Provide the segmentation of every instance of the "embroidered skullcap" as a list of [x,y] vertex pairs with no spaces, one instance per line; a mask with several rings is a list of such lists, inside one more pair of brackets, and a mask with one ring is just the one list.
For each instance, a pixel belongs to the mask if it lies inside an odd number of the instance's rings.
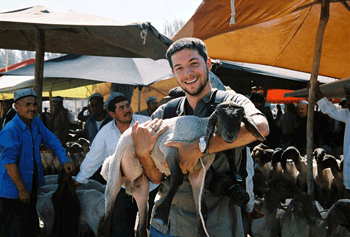
[[122,97],[123,99],[128,100],[124,95],[125,94],[123,94],[119,92],[111,92],[105,103],[104,102],[104,106],[107,110],[108,109],[110,104],[114,99],[118,97]]
[[53,98],[52,97],[52,102],[58,102],[62,103],[63,102],[63,98],[61,96],[57,96]]
[[150,101],[155,100],[157,101],[157,97],[149,97],[146,101],[147,105]]
[[92,99],[95,98],[101,98],[103,102],[104,98],[105,97],[101,96],[103,95],[97,92],[93,94],[88,97],[88,101],[91,102]]
[[29,88],[25,89],[24,89],[14,92],[14,102],[18,101],[18,100],[26,97],[33,96],[37,98],[37,96],[33,89]]

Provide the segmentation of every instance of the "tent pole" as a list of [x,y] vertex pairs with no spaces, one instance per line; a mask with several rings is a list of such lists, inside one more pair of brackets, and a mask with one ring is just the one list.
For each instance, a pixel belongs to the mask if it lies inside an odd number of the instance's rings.
[[139,89],[138,100],[138,112],[140,115],[140,111],[141,97],[141,93],[142,87],[139,86],[138,89]]
[[316,38],[314,54],[313,65],[310,81],[309,95],[308,97],[309,101],[307,121],[307,160],[308,174],[307,178],[308,182],[308,194],[314,196],[313,171],[313,159],[312,155],[313,151],[313,147],[314,141],[313,143],[314,107],[316,100],[315,96],[317,79],[319,71],[321,55],[324,33],[329,17],[330,0],[321,0],[321,12],[320,19],[317,31]]
[[49,94],[49,104],[50,110],[51,116],[53,112],[52,109],[52,91],[50,91]]
[[[35,45],[36,53],[35,71],[34,86],[34,90],[37,96],[38,110],[38,116],[41,120],[42,108],[42,99],[43,79],[44,58],[45,48],[45,32],[42,30],[36,29],[35,35],[36,37]],[[51,106],[50,109],[51,111]]]

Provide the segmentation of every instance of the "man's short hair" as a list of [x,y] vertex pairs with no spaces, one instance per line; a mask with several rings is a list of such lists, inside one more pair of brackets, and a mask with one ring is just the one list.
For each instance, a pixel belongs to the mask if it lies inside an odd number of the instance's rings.
[[125,100],[128,101],[128,99],[122,93],[118,92],[111,92],[109,96],[104,104],[104,106],[107,110],[111,112],[115,112],[116,107],[115,104]]
[[206,47],[204,42],[201,40],[197,38],[193,38],[187,37],[189,38],[183,38],[176,41],[172,44],[171,44],[166,53],[166,56],[171,68],[173,69],[173,65],[172,62],[171,57],[173,54],[186,48],[194,50],[197,50],[199,54],[203,57],[204,61],[206,62],[208,58],[208,55]]

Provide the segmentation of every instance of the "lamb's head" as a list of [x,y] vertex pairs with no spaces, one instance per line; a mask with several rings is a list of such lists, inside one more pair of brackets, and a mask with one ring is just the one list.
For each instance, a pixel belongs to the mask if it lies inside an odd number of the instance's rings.
[[292,146],[291,146],[287,148],[286,148],[282,154],[282,160],[292,159],[296,164],[300,163],[301,159],[300,153],[297,148],[296,148]]
[[317,161],[317,164],[322,164],[324,158],[326,154],[326,151],[322,148],[316,148],[313,153],[313,155],[314,159]]
[[264,136],[260,133],[255,124],[251,118],[245,115],[245,111],[243,107],[231,101],[226,101],[228,102],[223,102],[216,106],[215,110],[209,118],[207,134],[206,141],[209,141],[210,137],[214,131],[216,125],[216,133],[221,135],[225,141],[225,142],[230,143],[234,142],[237,138],[241,126],[241,122],[243,122],[248,130],[255,136],[258,140],[263,141],[265,140]]

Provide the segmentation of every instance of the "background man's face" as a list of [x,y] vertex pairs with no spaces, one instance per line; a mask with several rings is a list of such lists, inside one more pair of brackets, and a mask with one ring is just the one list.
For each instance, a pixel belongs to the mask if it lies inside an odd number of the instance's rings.
[[99,115],[103,113],[103,100],[102,102],[101,98],[93,98],[92,100],[91,98],[90,104],[90,108],[92,113],[96,115]]
[[299,104],[298,105],[298,114],[300,118],[304,118],[307,117],[308,107],[308,105],[303,103]]
[[132,119],[133,112],[132,108],[127,100],[126,100],[115,104],[116,107],[115,112],[111,112],[111,116],[118,122],[123,123],[130,123]]

